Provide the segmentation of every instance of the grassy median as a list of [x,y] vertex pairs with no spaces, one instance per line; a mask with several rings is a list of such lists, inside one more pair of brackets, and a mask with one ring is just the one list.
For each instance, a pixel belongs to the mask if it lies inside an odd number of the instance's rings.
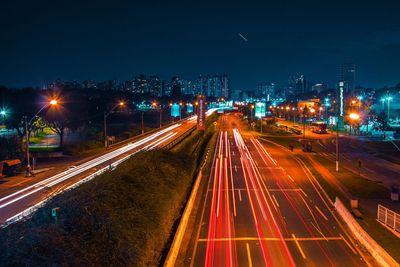
[[[76,189],[55,197],[33,215],[31,219],[2,229],[0,233],[0,251],[1,265],[8,266],[64,265],[75,266],[158,266],[168,242],[174,224],[180,216],[181,211],[193,181],[200,157],[213,133],[211,129],[204,135],[195,131],[172,151],[158,150],[138,154],[120,165],[116,170],[104,174],[82,185]],[[61,207],[57,221],[50,215],[53,207]]]

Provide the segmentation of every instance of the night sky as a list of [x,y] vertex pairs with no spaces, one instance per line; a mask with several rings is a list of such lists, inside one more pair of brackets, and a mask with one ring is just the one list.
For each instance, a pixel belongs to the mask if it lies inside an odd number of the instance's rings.
[[311,81],[323,81],[332,86],[338,77],[340,63],[357,63],[357,84],[369,87],[382,87],[400,82],[400,1],[246,1],[235,3],[216,1],[149,1],[11,1],[3,0],[0,5],[0,84],[11,86],[41,85],[59,78],[63,80],[105,80],[109,79],[128,80],[141,73],[160,75],[164,80],[175,74],[191,80],[200,74],[226,73],[230,75],[233,89],[253,89],[258,82],[276,81],[279,86],[284,86],[289,76],[302,73]]

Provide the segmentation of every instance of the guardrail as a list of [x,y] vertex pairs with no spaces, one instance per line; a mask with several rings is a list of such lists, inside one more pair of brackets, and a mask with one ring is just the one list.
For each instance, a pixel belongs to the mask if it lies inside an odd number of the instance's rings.
[[351,213],[347,209],[337,196],[334,205],[338,213],[347,225],[350,230],[355,237],[369,252],[380,265],[386,267],[390,267],[399,266],[399,264],[371,237],[364,230],[353,217]]
[[378,204],[377,215],[377,220],[385,225],[390,228],[398,232],[400,232],[400,214],[397,213],[383,206]]
[[182,135],[171,142],[164,146],[165,149],[169,150],[171,149],[182,141],[192,133],[195,129],[195,124],[193,127],[189,129],[183,134]]
[[188,117],[181,120],[175,121],[177,122],[172,122],[164,125],[160,128],[155,128],[142,134],[136,135],[128,138],[108,145],[109,148],[131,142],[158,131],[168,127],[172,125],[183,121],[191,117]]

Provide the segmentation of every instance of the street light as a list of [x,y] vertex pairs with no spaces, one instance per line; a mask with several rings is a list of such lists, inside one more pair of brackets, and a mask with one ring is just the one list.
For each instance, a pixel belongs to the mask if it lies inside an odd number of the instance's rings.
[[356,113],[350,113],[349,115],[350,119],[354,120],[358,120],[360,117],[360,115]]
[[183,104],[181,101],[179,104],[179,110],[180,120],[182,120],[182,113],[181,115],[182,111],[181,113]]
[[[31,174],[30,160],[29,145],[29,136],[28,125],[31,125],[32,122],[40,113],[42,111],[46,108],[57,105],[58,101],[56,99],[52,99],[39,109],[39,110],[28,122],[27,116],[24,116],[25,120],[25,131],[26,151],[26,159],[27,163],[26,170],[26,177],[29,177]],[[4,114],[6,114],[5,111]]]
[[289,114],[290,107],[288,106],[286,106],[285,111],[286,109],[287,118],[284,119],[290,120],[290,112]]
[[[126,104],[122,101],[121,101],[115,105],[109,112],[104,112],[104,143],[106,149],[108,147],[107,132],[107,117],[118,107],[122,107]],[[142,118],[143,120],[143,117]]]
[[253,110],[255,106],[254,105],[253,103],[251,106],[251,121],[252,123],[253,115]]
[[388,114],[387,116],[389,121],[390,117],[390,102],[393,98],[389,96],[389,97],[386,98],[386,99],[388,102],[388,113],[387,111]]
[[[349,116],[350,119],[354,121],[358,121],[360,119],[360,115],[356,113],[350,113]],[[351,131],[352,125],[350,125],[350,134],[351,136]],[[355,133],[355,130],[354,131]]]
[[[161,129],[162,125],[162,106],[160,102],[159,111],[159,126]],[[152,103],[153,107],[157,108],[155,107],[157,107],[157,103],[155,102]]]

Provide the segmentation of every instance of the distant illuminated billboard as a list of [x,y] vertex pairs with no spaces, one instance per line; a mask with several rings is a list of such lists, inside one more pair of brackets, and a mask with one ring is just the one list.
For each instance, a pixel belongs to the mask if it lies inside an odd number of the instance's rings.
[[266,111],[266,103],[264,102],[256,102],[255,105],[255,117],[260,118],[261,118],[265,117]]
[[197,115],[197,129],[200,130],[205,130],[205,115],[206,103],[205,96],[201,95],[200,94],[197,98],[198,106]]
[[180,117],[180,105],[176,103],[174,103],[171,107],[171,116],[174,117]]
[[189,103],[187,106],[187,113],[192,113],[193,111],[193,104]]
[[345,85],[343,81],[340,81],[339,84],[339,116],[344,116],[344,87]]

